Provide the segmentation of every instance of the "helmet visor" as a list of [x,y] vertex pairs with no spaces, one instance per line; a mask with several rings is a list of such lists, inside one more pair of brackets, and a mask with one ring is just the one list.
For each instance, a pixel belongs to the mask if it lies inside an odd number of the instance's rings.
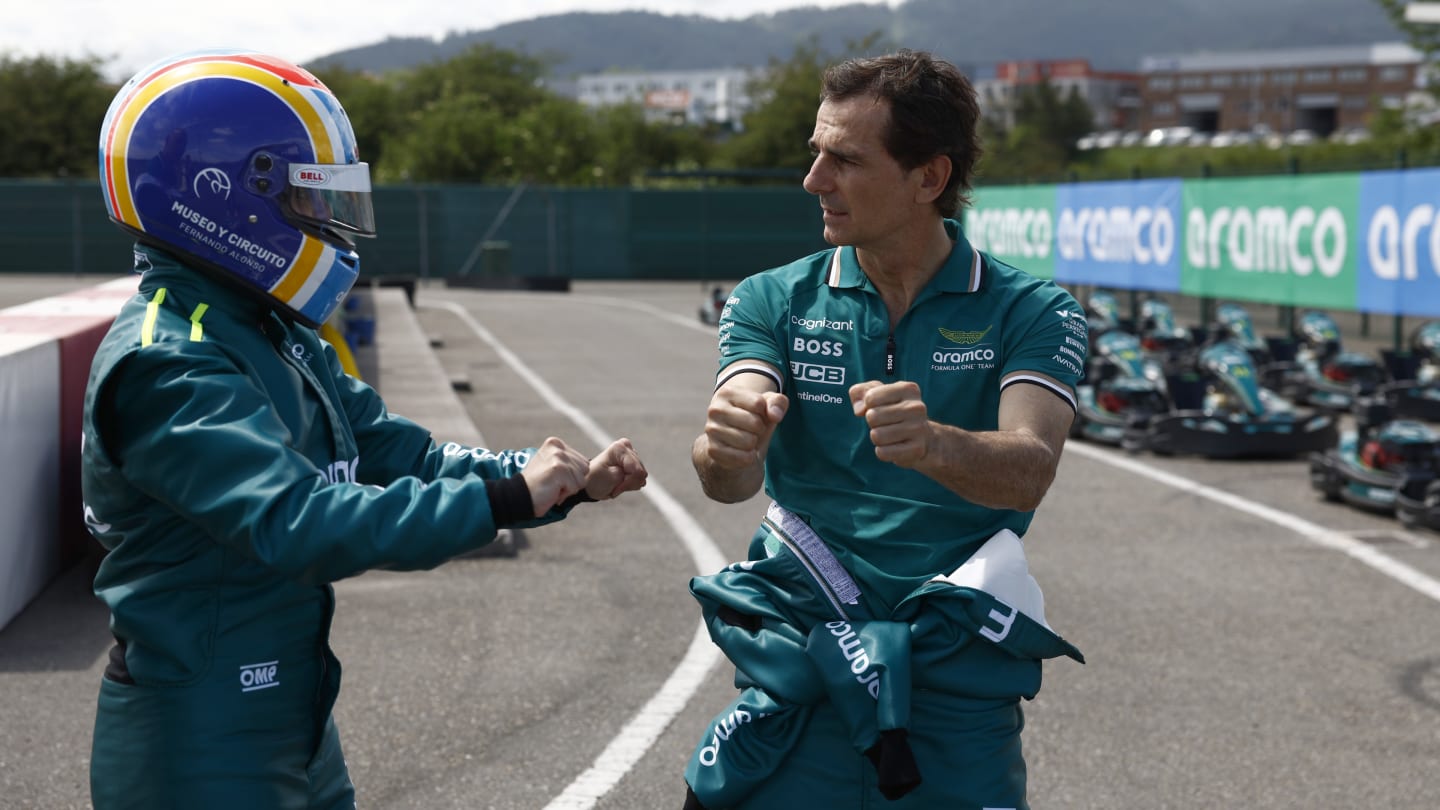
[[288,213],[305,222],[324,228],[334,228],[361,236],[374,237],[376,233],[371,197],[371,186],[368,164],[306,164],[292,163],[289,167],[289,184],[281,200]]

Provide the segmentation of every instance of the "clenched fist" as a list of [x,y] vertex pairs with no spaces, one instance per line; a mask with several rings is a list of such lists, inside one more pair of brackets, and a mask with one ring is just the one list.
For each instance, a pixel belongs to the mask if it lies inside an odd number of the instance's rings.
[[586,488],[591,468],[590,460],[582,453],[570,447],[562,440],[552,436],[543,442],[521,472],[529,490],[536,518],[542,517],[556,505]]
[[624,492],[638,490],[644,486],[649,474],[629,438],[622,438],[615,441],[600,454],[589,461],[588,471],[585,481],[585,490],[590,497],[596,500],[612,499]]

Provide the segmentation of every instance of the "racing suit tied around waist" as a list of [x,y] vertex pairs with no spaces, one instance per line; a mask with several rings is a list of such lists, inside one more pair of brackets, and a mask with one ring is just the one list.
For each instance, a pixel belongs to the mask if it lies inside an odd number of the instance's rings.
[[920,786],[922,777],[908,742],[912,687],[940,691],[981,711],[1035,696],[1039,686],[1039,659],[1065,655],[1084,663],[1079,651],[1050,630],[1043,617],[1043,599],[1028,572],[1019,538],[1007,529],[990,538],[959,570],[929,581],[905,598],[888,618],[877,618],[865,607],[861,589],[827,545],[799,516],[772,502],[759,530],[767,558],[733,564],[715,574],[690,580],[712,638],[736,667],[740,695],[711,724],[687,767],[686,780],[702,805],[719,809],[739,802],[777,769],[804,732],[808,716],[819,703],[829,701],[848,731],[850,744],[875,765],[880,793],[893,801]]

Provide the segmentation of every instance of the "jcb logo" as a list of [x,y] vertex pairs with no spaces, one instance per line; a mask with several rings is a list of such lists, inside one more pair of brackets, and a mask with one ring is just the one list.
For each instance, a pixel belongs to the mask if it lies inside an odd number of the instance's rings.
[[845,385],[845,368],[839,367],[805,363],[792,361],[790,365],[793,379],[797,381],[814,382],[829,385]]

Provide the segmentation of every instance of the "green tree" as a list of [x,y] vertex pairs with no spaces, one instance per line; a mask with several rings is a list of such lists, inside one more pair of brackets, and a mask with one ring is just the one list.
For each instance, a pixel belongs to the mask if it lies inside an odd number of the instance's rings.
[[647,170],[656,169],[676,170],[697,168],[708,164],[713,147],[704,133],[699,128],[646,121],[644,108],[637,104],[625,104],[599,108],[592,113],[595,122],[596,160],[591,172],[590,182],[600,185],[629,185],[639,181]]
[[830,60],[813,40],[798,47],[788,60],[771,59],[766,71],[750,83],[748,92],[757,105],[742,117],[742,131],[719,148],[718,162],[735,168],[767,169],[784,168],[803,170],[809,166],[812,158],[807,143],[813,131],[822,75]]
[[0,176],[37,178],[62,176],[97,177],[97,148],[104,116],[118,88],[102,79],[99,58],[55,59],[43,56],[19,60],[6,55],[0,57]]
[[383,77],[341,67],[321,69],[315,73],[337,97],[345,109],[354,130],[361,159],[371,165],[372,175],[377,174],[383,164],[387,143],[400,129],[400,112],[394,85]]
[[1406,22],[1403,12],[1411,0],[1375,0],[1395,24],[1397,28],[1405,34],[1410,44],[1424,56],[1424,62],[1432,80],[1430,84],[1433,94],[1435,86],[1434,60],[1436,55],[1440,50],[1440,25]]
[[396,102],[402,112],[412,112],[449,98],[468,97],[506,116],[514,115],[552,95],[545,85],[547,67],[545,61],[486,44],[478,44],[448,60],[433,62],[395,74]]
[[[813,159],[807,144],[813,132],[823,73],[828,66],[841,58],[823,52],[814,38],[799,46],[787,60],[772,59],[767,68],[747,89],[758,105],[742,118],[743,131],[717,149],[717,163],[733,168],[806,170]],[[847,55],[855,55],[874,51],[881,44],[882,34],[875,32],[858,41],[846,44]]]
[[422,110],[411,111],[401,120],[401,128],[385,141],[385,163],[373,174],[378,182],[485,182],[505,176],[509,171],[501,145],[506,119],[485,96],[474,94],[449,96],[432,102]]
[[1092,110],[1074,88],[1063,97],[1046,78],[1025,88],[1016,97],[1015,125],[1007,131],[988,121],[987,153],[980,168],[982,175],[994,179],[1051,178],[1059,176],[1081,154],[1075,146],[1077,139],[1094,129]]

